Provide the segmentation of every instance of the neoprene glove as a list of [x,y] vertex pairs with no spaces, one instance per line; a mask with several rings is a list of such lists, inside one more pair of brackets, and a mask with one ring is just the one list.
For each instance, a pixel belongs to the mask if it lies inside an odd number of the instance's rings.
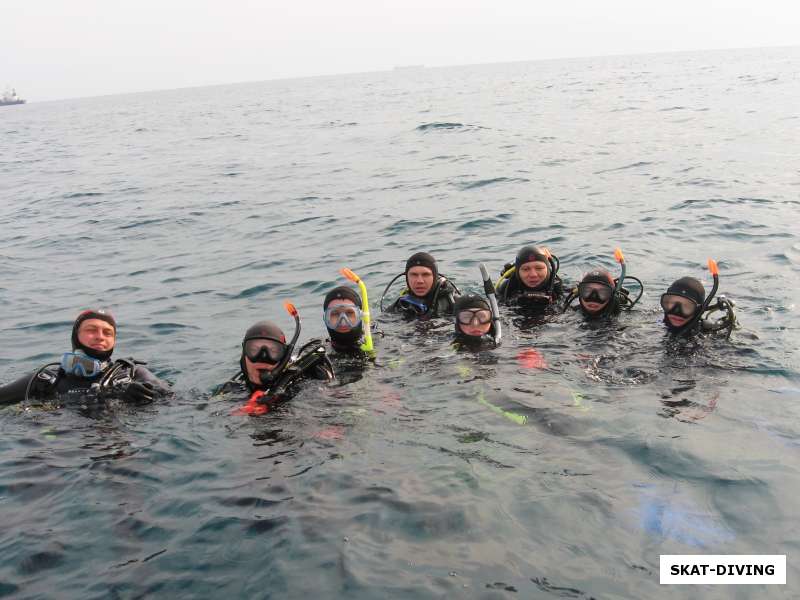
[[133,381],[128,385],[123,394],[124,401],[140,404],[150,403],[154,401],[156,394],[154,384],[147,382],[141,382]]

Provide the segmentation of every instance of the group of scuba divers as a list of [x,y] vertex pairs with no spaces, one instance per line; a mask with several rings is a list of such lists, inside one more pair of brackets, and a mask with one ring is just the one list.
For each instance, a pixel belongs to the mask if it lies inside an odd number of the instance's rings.
[[[380,311],[400,313],[411,319],[454,317],[456,344],[469,348],[495,347],[501,343],[500,304],[535,313],[560,312],[573,308],[592,320],[607,318],[634,307],[643,295],[643,283],[626,273],[625,257],[618,248],[614,255],[622,270],[617,278],[601,267],[588,272],[574,288],[567,290],[559,274],[559,259],[546,248],[527,245],[518,252],[514,262],[505,265],[497,282],[493,283],[483,263],[480,267],[485,294],[461,293],[455,283],[439,272],[435,258],[426,252],[417,252],[406,261],[405,269],[387,285],[380,300]],[[341,273],[358,287],[339,286],[326,293],[323,304],[324,322],[329,335],[328,344],[314,339],[295,351],[301,328],[299,313],[290,302],[283,305],[295,321],[295,333],[289,342],[281,328],[269,321],[259,321],[246,331],[241,345],[240,372],[218,388],[215,394],[247,399],[247,403],[233,411],[238,414],[257,415],[267,413],[274,404],[291,397],[298,383],[305,379],[332,381],[337,373],[331,358],[340,357],[365,361],[375,357],[366,284],[352,270],[342,268]],[[109,311],[86,310],[77,316],[71,332],[72,351],[64,354],[58,363],[49,364],[9,384],[0,387],[0,406],[31,400],[51,400],[63,405],[73,398],[82,406],[91,401],[103,403],[113,398],[141,405],[170,394],[170,387],[135,359],[110,360],[116,343],[117,323]],[[713,278],[713,288],[707,296],[700,280],[685,276],[672,283],[660,299],[666,329],[673,336],[692,336],[698,333],[731,332],[738,327],[731,300],[716,295],[719,283],[717,264],[709,258],[708,265]],[[384,308],[384,301],[392,286],[403,276],[406,286],[398,298]],[[629,280],[638,283],[639,292],[635,296],[623,285]]]

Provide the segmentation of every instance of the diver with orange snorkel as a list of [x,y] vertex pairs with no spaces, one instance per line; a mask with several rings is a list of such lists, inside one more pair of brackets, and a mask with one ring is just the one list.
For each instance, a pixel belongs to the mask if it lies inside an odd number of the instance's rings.
[[[702,283],[694,277],[683,277],[673,282],[662,296],[660,302],[664,315],[664,323],[671,335],[689,337],[701,332],[709,333],[726,332],[726,338],[730,338],[731,332],[739,327],[734,311],[734,302],[722,295],[716,297],[719,284],[719,269],[715,260],[708,258],[708,266],[713,278],[713,288],[707,297]],[[720,318],[713,320],[712,315],[718,312],[723,313]],[[715,296],[717,302],[711,304]]]
[[[621,265],[621,273],[616,279],[607,270],[600,268],[594,269],[586,273],[578,285],[570,291],[564,303],[565,313],[577,297],[579,301],[578,308],[586,319],[594,320],[619,314],[622,309],[631,310],[643,296],[644,286],[638,278],[626,274],[626,262],[621,249],[616,248],[614,254],[615,260]],[[622,286],[626,279],[636,281],[639,287],[638,295],[633,299],[629,290]]]
[[290,342],[286,343],[286,336],[278,326],[269,321],[259,321],[246,331],[242,344],[242,353],[240,359],[240,372],[219,387],[215,395],[226,395],[232,393],[249,393],[249,398],[246,405],[236,410],[235,414],[259,415],[268,412],[274,404],[292,397],[298,384],[305,379],[331,381],[336,377],[321,340],[311,340],[299,349],[297,356],[292,356],[302,328],[299,313],[293,304],[286,302],[283,306],[295,320],[295,332]]

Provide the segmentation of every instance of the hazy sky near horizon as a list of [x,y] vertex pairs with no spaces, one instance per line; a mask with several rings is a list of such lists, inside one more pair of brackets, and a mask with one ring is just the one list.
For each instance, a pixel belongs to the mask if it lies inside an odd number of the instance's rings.
[[545,4],[531,0],[404,0],[348,0],[340,3],[318,0],[139,0],[135,3],[125,0],[0,0],[0,22],[4,24],[0,54],[0,87],[13,86],[30,101],[294,77],[390,69],[398,65],[421,64],[435,66],[666,51],[800,45],[800,1],[676,0],[660,3],[637,0],[565,0]]

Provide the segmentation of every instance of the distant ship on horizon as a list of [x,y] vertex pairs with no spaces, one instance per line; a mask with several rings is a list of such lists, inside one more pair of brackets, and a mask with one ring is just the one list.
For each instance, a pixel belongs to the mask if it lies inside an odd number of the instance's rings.
[[0,98],[0,106],[10,105],[25,104],[26,100],[21,98],[17,95],[16,90],[12,88],[10,91],[7,89]]

